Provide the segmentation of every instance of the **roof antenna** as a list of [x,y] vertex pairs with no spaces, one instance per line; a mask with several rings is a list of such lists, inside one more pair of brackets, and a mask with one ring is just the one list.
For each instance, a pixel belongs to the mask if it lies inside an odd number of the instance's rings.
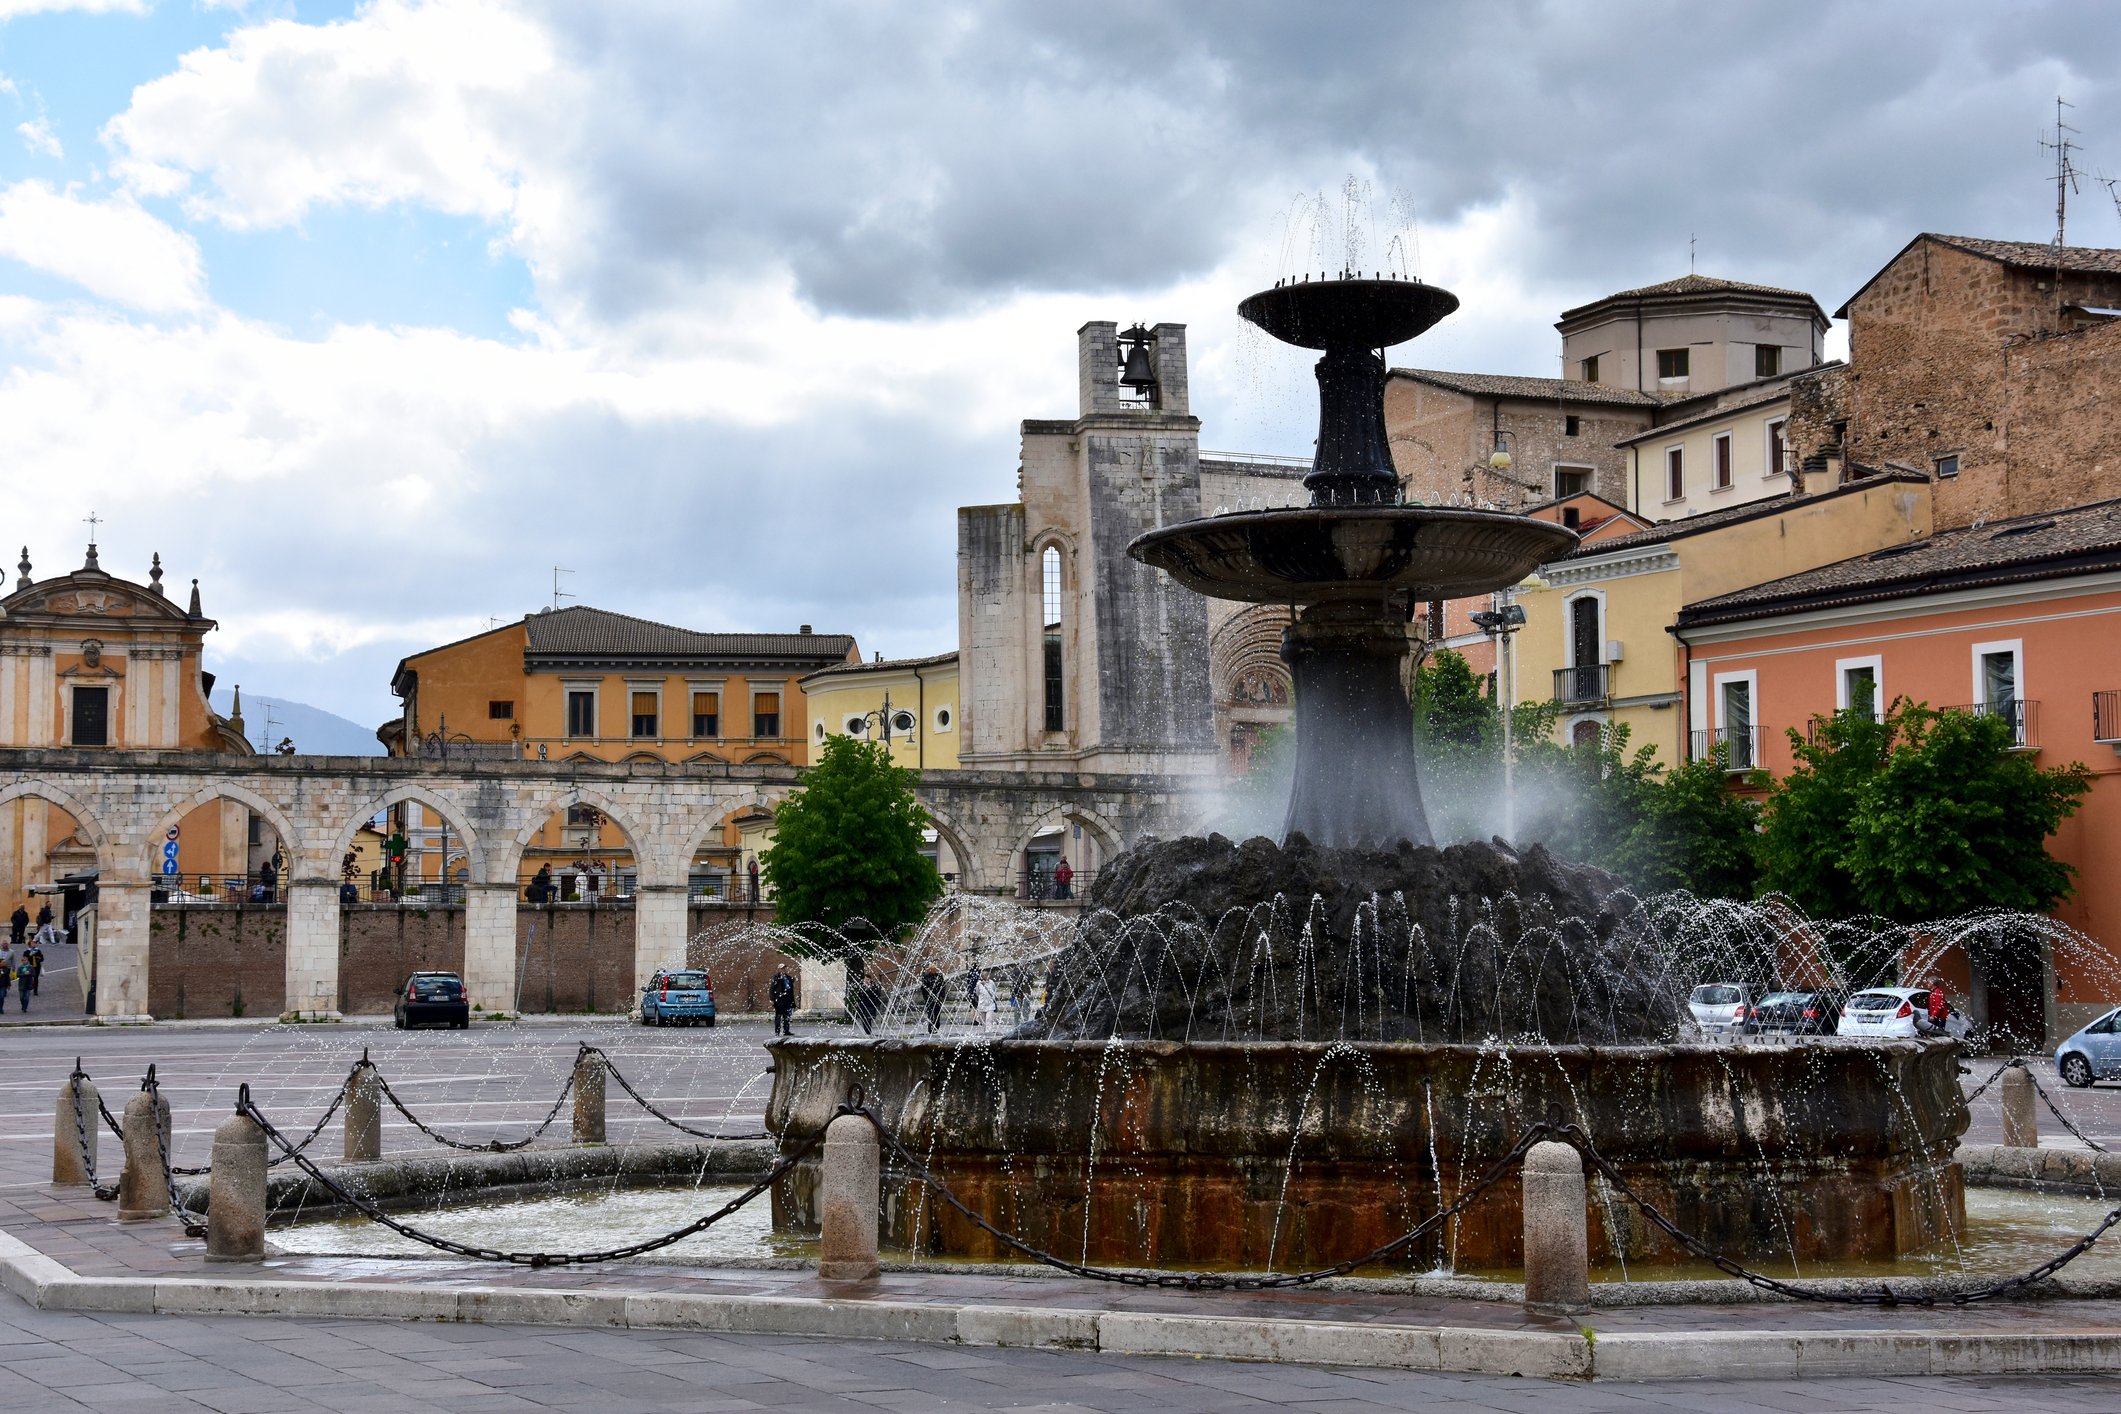
[[560,606],[561,598],[575,598],[572,594],[563,591],[560,587],[560,575],[565,574],[572,574],[574,570],[553,566],[552,607],[556,611]]
[[1694,233],[1690,233],[1689,244],[1689,275],[1696,273],[1696,253],[1697,239]]
[[2054,288],[2058,326],[2062,300],[2060,277],[2065,244],[2067,195],[2079,189],[2079,174],[2070,159],[2071,152],[2077,145],[2070,140],[2069,134],[2080,131],[2064,122],[2064,109],[2071,107],[2058,95],[2056,99],[2057,114],[2054,140],[2041,139],[2041,148],[2055,152],[2056,228],[2053,243]]

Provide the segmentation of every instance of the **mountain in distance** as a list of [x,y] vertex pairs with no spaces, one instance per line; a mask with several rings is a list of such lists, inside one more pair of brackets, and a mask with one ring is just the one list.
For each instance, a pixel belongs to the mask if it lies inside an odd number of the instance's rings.
[[[243,700],[244,731],[260,753],[270,753],[284,737],[292,740],[298,753],[309,755],[376,756],[386,754],[373,726],[365,726],[327,711],[296,702],[245,693]],[[209,699],[215,712],[225,715],[232,704],[229,690],[217,687]]]

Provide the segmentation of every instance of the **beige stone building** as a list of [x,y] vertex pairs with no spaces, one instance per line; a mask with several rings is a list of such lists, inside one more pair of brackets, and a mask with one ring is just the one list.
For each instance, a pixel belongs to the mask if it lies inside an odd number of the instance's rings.
[[1814,298],[1802,292],[1690,274],[1673,280],[1616,293],[1564,312],[1555,325],[1563,339],[1562,356],[1565,375],[1580,382],[1655,394],[1667,400],[1683,399],[1812,367],[1821,362],[1821,345],[1830,323]]

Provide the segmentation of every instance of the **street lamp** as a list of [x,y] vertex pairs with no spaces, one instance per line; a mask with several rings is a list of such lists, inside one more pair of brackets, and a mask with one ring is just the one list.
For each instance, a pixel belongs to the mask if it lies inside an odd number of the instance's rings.
[[892,742],[894,730],[909,740],[915,735],[918,725],[914,714],[903,709],[894,710],[887,691],[881,707],[849,718],[850,723],[860,723],[860,733],[866,735],[871,722],[876,723],[888,754]]
[[[1526,610],[1512,598],[1518,590],[1544,589],[1546,583],[1535,574],[1513,586],[1496,591],[1491,610],[1469,615],[1474,625],[1497,640],[1498,692],[1501,707],[1504,823],[1503,838],[1514,845],[1515,826],[1514,773],[1514,662],[1510,640],[1527,622]],[[1497,452],[1506,459],[1507,453]]]

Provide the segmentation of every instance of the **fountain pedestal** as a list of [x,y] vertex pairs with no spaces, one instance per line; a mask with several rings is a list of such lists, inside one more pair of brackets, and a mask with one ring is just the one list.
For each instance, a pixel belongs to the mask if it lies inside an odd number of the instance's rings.
[[1403,613],[1378,603],[1341,600],[1310,606],[1284,633],[1280,654],[1292,671],[1296,715],[1294,783],[1283,833],[1322,842],[1406,839],[1419,846],[1432,843],[1415,763],[1412,713],[1404,680],[1409,648]]

